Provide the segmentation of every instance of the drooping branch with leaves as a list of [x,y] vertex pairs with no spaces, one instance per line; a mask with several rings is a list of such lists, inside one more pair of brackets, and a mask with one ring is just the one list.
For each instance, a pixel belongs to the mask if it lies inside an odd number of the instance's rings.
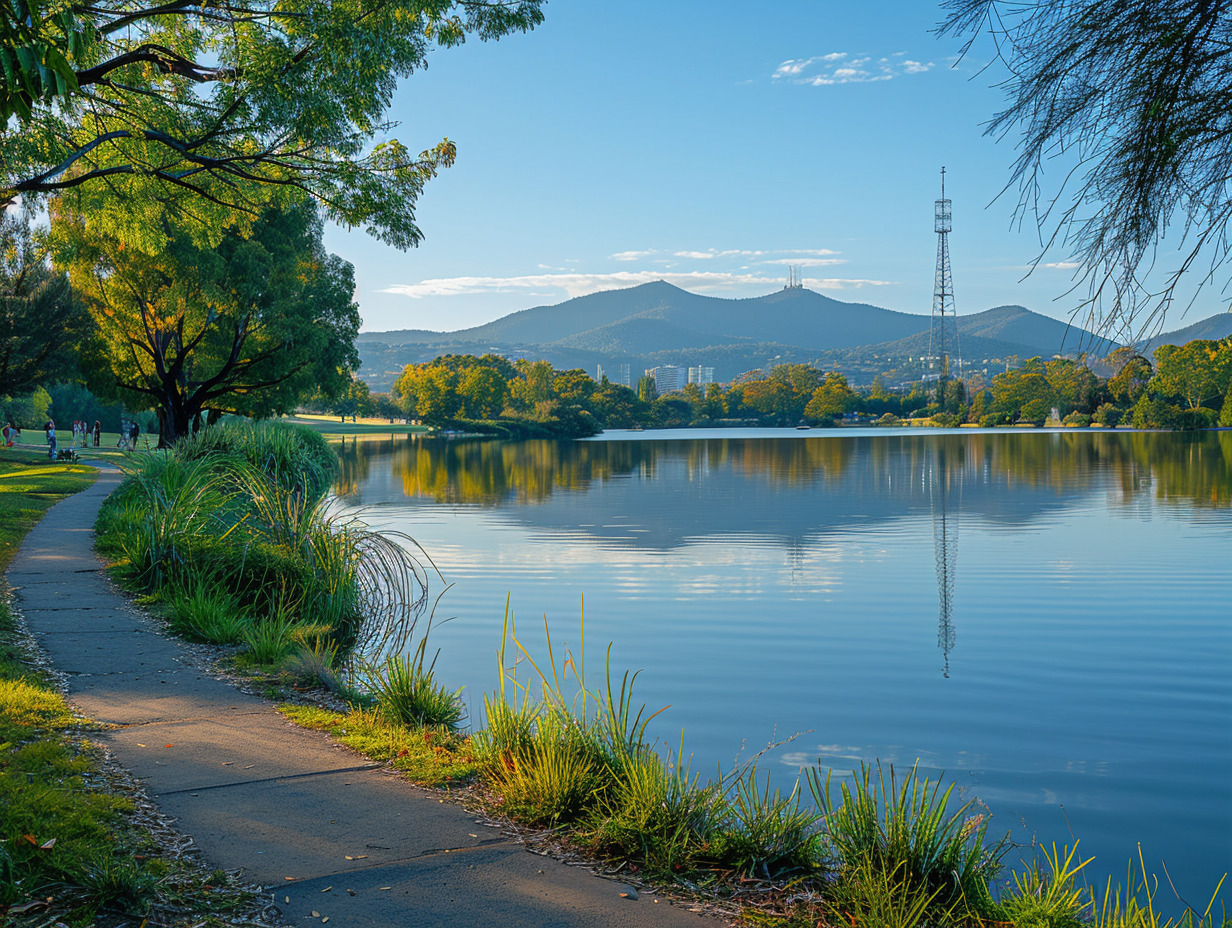
[[1018,187],[1017,218],[1039,225],[1044,253],[1058,246],[1080,261],[1079,280],[1089,288],[1078,306],[1092,323],[1128,341],[1159,325],[1176,298],[1191,297],[1207,284],[1228,285],[1223,269],[1232,253],[1229,232],[1232,201],[1232,3],[1220,0],[945,0],[948,15],[938,31],[967,38],[966,54],[979,36],[991,36],[997,57],[1009,72],[1002,84],[1007,106],[987,123],[989,135],[1016,138],[1018,152],[1007,188]]
[[385,116],[398,80],[425,66],[432,48],[460,44],[469,36],[487,40],[535,27],[542,19],[541,0],[169,0],[165,3],[125,0],[67,3],[50,0],[5,0],[0,3],[0,206],[21,195],[44,194],[86,186],[103,188],[137,207],[114,216],[125,238],[148,237],[147,251],[162,246],[166,233],[147,222],[143,204],[174,210],[176,227],[190,232],[198,242],[216,243],[224,228],[250,225],[268,204],[311,196],[331,219],[362,228],[401,249],[417,244],[422,236],[414,220],[414,204],[426,181],[453,162],[456,146],[446,138],[416,155],[395,137]]

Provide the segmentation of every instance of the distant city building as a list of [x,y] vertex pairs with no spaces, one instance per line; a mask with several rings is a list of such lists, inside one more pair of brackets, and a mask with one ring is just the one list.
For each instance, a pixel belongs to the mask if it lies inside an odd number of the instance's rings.
[[690,366],[688,369],[688,384],[708,385],[714,382],[714,368],[710,366]]
[[682,390],[685,383],[686,370],[673,365],[662,365],[645,371],[645,375],[654,379],[656,391],[661,395]]

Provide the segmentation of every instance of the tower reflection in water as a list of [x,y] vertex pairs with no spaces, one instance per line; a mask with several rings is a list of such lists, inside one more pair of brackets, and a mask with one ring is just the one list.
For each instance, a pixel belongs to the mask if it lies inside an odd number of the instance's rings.
[[934,446],[927,465],[939,601],[938,646],[943,652],[943,676],[950,677],[950,654],[956,644],[956,631],[953,619],[953,603],[958,543],[958,526],[962,495],[963,469],[961,462],[952,468],[948,465],[945,444],[938,441]]

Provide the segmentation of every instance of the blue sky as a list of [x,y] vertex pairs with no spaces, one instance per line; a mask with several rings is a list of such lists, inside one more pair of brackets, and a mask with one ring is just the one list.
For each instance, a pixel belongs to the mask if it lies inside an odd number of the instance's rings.
[[[1066,253],[1051,254],[1023,281],[1040,243],[1034,226],[1014,227],[1015,189],[1000,198],[1014,153],[1011,142],[985,138],[982,125],[1000,106],[996,68],[978,74],[989,55],[981,49],[956,65],[959,44],[931,33],[942,14],[937,4],[916,0],[778,0],[756,5],[718,0],[552,0],[535,32],[436,52],[427,69],[402,83],[389,116],[401,124],[394,134],[417,151],[447,136],[459,146],[457,163],[429,184],[417,211],[426,242],[407,253],[391,249],[357,231],[329,230],[326,245],[355,265],[364,330],[458,329],[577,295],[662,278],[694,292],[730,297],[756,296],[782,287],[788,263],[802,266],[806,286],[836,298],[926,315],[930,311],[936,248],[932,214],[943,164],[954,217],[951,250],[958,313],[965,314],[1012,302],[1064,319],[1078,302]],[[1170,315],[1169,327],[1200,319],[1224,308],[1208,293],[1184,317]]]

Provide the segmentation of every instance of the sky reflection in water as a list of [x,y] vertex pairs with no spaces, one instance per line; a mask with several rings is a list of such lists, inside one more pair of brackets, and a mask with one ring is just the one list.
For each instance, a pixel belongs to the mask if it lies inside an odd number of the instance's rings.
[[496,653],[507,593],[531,650],[542,645],[545,612],[556,640],[576,646],[583,593],[592,683],[610,640],[613,668],[643,669],[637,693],[652,709],[672,705],[656,722],[655,734],[674,746],[683,727],[695,770],[706,773],[790,736],[762,760],[790,779],[800,765],[818,762],[842,770],[876,759],[944,771],[966,798],[979,798],[1019,840],[1066,841],[1077,835],[1102,872],[1120,874],[1140,840],[1149,865],[1165,859],[1179,890],[1196,902],[1232,862],[1232,432],[1193,437],[1150,433],[755,432],[645,433],[580,443],[349,439],[341,448],[340,496],[376,528],[397,528],[417,538],[452,584],[440,614],[457,618],[432,631],[444,680],[466,686],[473,712],[496,683]]

